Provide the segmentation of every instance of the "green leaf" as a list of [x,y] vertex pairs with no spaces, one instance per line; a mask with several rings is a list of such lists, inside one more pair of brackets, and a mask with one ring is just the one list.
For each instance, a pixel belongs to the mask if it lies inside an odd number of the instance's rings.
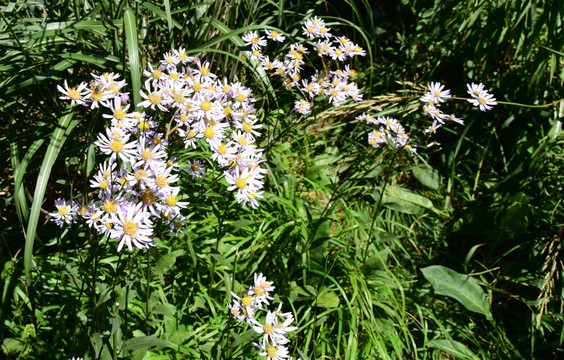
[[400,212],[411,214],[419,214],[423,213],[425,208],[436,211],[431,201],[427,198],[421,195],[419,195],[409,190],[394,186],[392,186],[387,188],[384,194],[383,204],[384,206]]
[[430,281],[434,289],[437,294],[451,297],[457,300],[468,310],[485,315],[488,320],[493,320],[490,308],[490,304],[487,296],[480,286],[478,281],[470,276],[458,273],[453,270],[443,266],[435,265],[420,269],[426,279]]
[[327,291],[322,294],[318,297],[316,305],[319,307],[326,308],[334,308],[339,306],[340,302],[338,295],[333,291]]
[[477,360],[480,358],[474,354],[468,347],[461,343],[453,340],[432,340],[428,342],[428,348],[435,348],[440,350],[453,356],[458,359],[466,359]]
[[437,170],[426,164],[422,164],[412,167],[413,174],[418,181],[425,186],[429,188],[434,190],[438,190],[440,185],[440,176]]
[[125,341],[122,346],[121,351],[128,351],[159,346],[160,347],[164,347],[175,346],[171,342],[154,337],[150,336],[143,336]]

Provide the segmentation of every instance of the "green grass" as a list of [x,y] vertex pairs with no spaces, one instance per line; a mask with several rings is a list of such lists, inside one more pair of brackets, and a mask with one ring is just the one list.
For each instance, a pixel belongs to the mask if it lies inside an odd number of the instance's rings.
[[[192,1],[104,1],[60,1],[45,7],[42,3],[14,2],[2,5],[0,47],[0,111],[6,125],[0,128],[2,178],[0,212],[2,283],[0,310],[1,349],[6,358],[171,359],[183,358],[236,359],[258,357],[257,337],[249,327],[232,319],[227,308],[233,293],[243,294],[252,283],[254,273],[264,273],[276,286],[274,303],[293,313],[298,330],[290,334],[290,354],[303,359],[426,359],[559,358],[563,352],[562,291],[562,225],[561,187],[564,180],[561,119],[564,114],[563,95],[563,12],[557,1],[414,1],[392,5],[387,2],[349,1],[339,8],[328,2],[294,1]],[[257,210],[242,209],[225,190],[220,171],[210,171],[203,180],[180,179],[188,206],[186,229],[175,238],[159,232],[155,249],[116,252],[116,242],[99,235],[85,225],[58,229],[47,217],[58,197],[75,198],[89,191],[89,179],[101,157],[92,144],[105,125],[101,110],[67,109],[56,88],[66,78],[70,85],[91,79],[90,73],[117,72],[126,80],[135,104],[139,104],[145,66],[158,62],[165,51],[183,45],[189,54],[210,61],[214,71],[252,88],[259,105],[268,174],[264,199]],[[311,116],[303,117],[292,111],[294,96],[247,58],[241,36],[249,30],[278,29],[297,42],[301,37],[300,21],[315,14],[326,19],[336,34],[345,35],[367,49],[367,57],[352,62],[365,100],[333,108],[318,100]],[[472,111],[464,100],[447,104],[467,125],[439,132],[440,147],[425,149],[425,138],[415,136],[427,126],[418,101],[429,81],[440,81],[456,95],[464,95],[466,82],[483,82],[501,103],[488,112]],[[416,156],[388,148],[373,149],[366,141],[370,126],[354,119],[363,112],[396,117],[421,143]],[[427,269],[446,269],[455,279],[448,283]],[[174,155],[186,162],[194,153],[181,147]],[[505,104],[501,101],[534,105],[552,104],[535,108]]]

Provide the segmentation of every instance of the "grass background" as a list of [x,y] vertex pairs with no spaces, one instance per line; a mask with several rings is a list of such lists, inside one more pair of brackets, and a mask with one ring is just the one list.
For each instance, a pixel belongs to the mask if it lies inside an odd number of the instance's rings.
[[[194,1],[107,1],[4,2],[0,18],[0,111],[5,125],[0,128],[1,155],[0,254],[2,284],[0,323],[2,351],[7,358],[203,358],[226,359],[255,357],[251,333],[231,320],[226,307],[231,290],[240,293],[249,286],[254,272],[262,272],[276,284],[276,298],[295,314],[298,330],[292,337],[291,353],[304,359],[438,358],[558,358],[562,356],[562,191],[563,167],[561,128],[564,69],[564,10],[558,1],[341,1]],[[268,192],[258,211],[242,210],[210,178],[199,184],[183,182],[191,203],[187,230],[176,238],[158,238],[159,246],[151,251],[115,254],[113,242],[96,238],[87,228],[58,229],[45,218],[56,198],[74,196],[88,190],[87,176],[96,162],[93,140],[104,125],[98,111],[73,113],[58,98],[56,87],[65,79],[74,84],[90,78],[90,72],[119,71],[134,94],[140,86],[142,68],[158,61],[162,53],[180,45],[211,62],[218,73],[251,86],[259,101],[267,140]],[[317,106],[315,115],[303,120],[289,115],[293,98],[256,72],[242,56],[240,37],[249,29],[276,28],[298,40],[301,20],[314,14],[323,17],[333,29],[365,47],[369,56],[354,63],[366,101],[334,109]],[[422,118],[412,111],[419,92],[431,81],[442,81],[455,94],[464,94],[466,82],[483,82],[498,99],[532,106],[499,105],[486,114],[453,104],[465,119],[466,127],[440,133],[441,148],[414,156],[366,146],[367,127],[353,120],[362,111],[394,115],[412,130],[423,127]],[[442,291],[420,270],[438,264],[477,284],[476,294],[486,298],[482,313],[470,310],[454,295],[457,289]]]

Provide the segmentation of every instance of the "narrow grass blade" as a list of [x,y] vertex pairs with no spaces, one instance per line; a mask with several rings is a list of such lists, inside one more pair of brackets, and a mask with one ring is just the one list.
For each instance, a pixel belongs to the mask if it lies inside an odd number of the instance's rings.
[[31,286],[31,271],[34,242],[41,208],[50,174],[55,161],[67,135],[76,125],[78,121],[71,121],[73,116],[72,112],[68,111],[60,118],[58,123],[52,134],[51,139],[44,157],[37,180],[27,228],[24,255],[24,265],[27,284]]
[[140,92],[141,84],[141,77],[137,30],[136,16],[132,9],[128,9],[124,15],[124,32],[125,30],[127,48],[129,60],[129,69],[131,77],[131,83],[133,94],[133,100],[136,107],[141,101]]

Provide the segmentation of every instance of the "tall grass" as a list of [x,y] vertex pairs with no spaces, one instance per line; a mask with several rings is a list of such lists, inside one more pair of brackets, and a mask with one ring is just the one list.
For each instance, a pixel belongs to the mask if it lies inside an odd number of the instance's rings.
[[[6,124],[0,132],[2,169],[1,236],[2,289],[0,320],[3,353],[9,358],[187,358],[240,359],[256,356],[253,332],[231,319],[226,306],[235,294],[246,291],[255,273],[264,273],[276,286],[276,300],[295,315],[297,330],[292,336],[291,354],[302,359],[443,358],[557,358],[562,351],[562,210],[559,195],[562,180],[561,103],[541,109],[498,105],[492,113],[467,113],[465,128],[441,134],[442,148],[411,155],[370,147],[366,142],[367,126],[353,119],[361,111],[403,117],[407,126],[418,127],[417,98],[428,81],[442,81],[456,93],[463,93],[465,82],[483,82],[502,100],[533,104],[556,102],[562,98],[563,11],[557,1],[414,1],[399,4],[346,1],[342,7],[329,2],[287,1],[115,1],[61,1],[51,4],[11,2],[1,7],[0,109]],[[115,253],[114,243],[85,227],[56,228],[46,217],[55,199],[89,192],[88,181],[98,157],[92,144],[103,125],[101,113],[69,110],[58,97],[56,86],[66,79],[74,85],[96,73],[112,71],[122,74],[137,105],[144,67],[178,45],[211,62],[219,73],[252,87],[261,105],[259,114],[265,124],[268,177],[266,198],[257,210],[242,209],[225,195],[213,176],[198,183],[182,180],[190,201],[187,228],[177,237],[158,236],[159,246],[148,251]],[[291,111],[293,98],[247,56],[240,36],[251,29],[280,29],[293,40],[300,38],[299,21],[310,15],[324,16],[334,29],[368,48],[367,58],[354,64],[365,93],[364,101],[335,108],[318,107],[314,115],[298,119]],[[438,264],[476,285],[493,317],[469,309],[463,301],[442,291],[420,271]],[[176,156],[185,161],[189,151],[180,151]]]

